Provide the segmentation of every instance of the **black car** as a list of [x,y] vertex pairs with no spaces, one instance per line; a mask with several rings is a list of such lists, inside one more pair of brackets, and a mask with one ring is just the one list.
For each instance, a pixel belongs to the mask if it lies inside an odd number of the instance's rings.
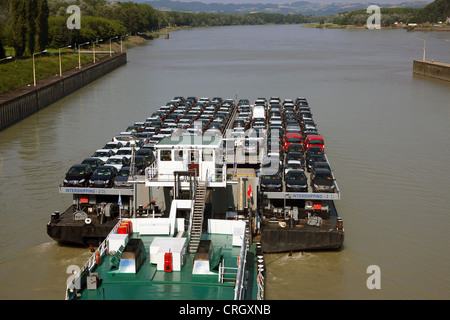
[[313,166],[315,162],[327,162],[325,157],[324,154],[317,155],[313,154],[312,155],[308,155],[306,159],[307,164],[307,168],[308,172],[310,172],[312,167]]
[[336,187],[335,186],[333,177],[331,171],[327,169],[316,169],[314,175],[311,179],[311,185],[313,192],[335,192]]
[[290,143],[287,149],[286,150],[287,153],[292,152],[294,152],[303,153],[304,149],[303,148],[303,144],[299,143]]
[[149,166],[150,164],[149,160],[144,156],[140,155],[136,155],[134,158],[134,166],[137,170],[137,173],[141,175],[144,174],[145,168]]
[[89,164],[91,167],[92,172],[95,171],[98,166],[104,165],[104,161],[103,161],[99,158],[87,158],[83,160],[81,164]]
[[288,152],[286,156],[286,163],[287,163],[292,160],[298,161],[299,160],[303,167],[305,163],[304,157],[302,152],[296,152],[290,151],[292,152]]
[[63,184],[65,186],[71,186],[86,187],[88,184],[89,178],[91,177],[92,173],[92,169],[90,165],[88,164],[76,164],[71,167],[66,174]]
[[313,154],[323,154],[324,152],[324,150],[320,147],[312,146],[308,148],[307,155],[310,154],[310,155]]
[[138,156],[143,156],[148,159],[149,164],[153,163],[155,159],[154,153],[153,152],[151,148],[149,148],[143,147],[136,151],[135,155]]
[[89,186],[92,187],[112,187],[114,184],[114,180],[117,175],[117,170],[114,166],[102,165],[104,166],[99,166],[94,172],[91,177],[89,181]]
[[129,182],[129,178],[131,174],[137,174],[137,172],[136,168],[132,169],[128,166],[123,166],[120,170],[115,178],[114,182],[114,186],[117,188],[131,188],[132,184]]
[[260,186],[262,191],[282,191],[282,179],[278,169],[274,170],[264,170],[260,178]]
[[331,171],[330,164],[329,166],[328,162],[314,162],[310,171],[311,171],[311,176],[314,176],[316,170],[319,169],[327,169]]
[[285,177],[286,189],[287,191],[302,192],[307,192],[308,190],[307,179],[304,170],[290,170],[286,173]]

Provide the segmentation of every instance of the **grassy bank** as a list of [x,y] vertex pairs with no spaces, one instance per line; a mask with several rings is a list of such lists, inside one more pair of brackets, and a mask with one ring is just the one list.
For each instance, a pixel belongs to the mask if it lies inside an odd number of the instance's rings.
[[[0,62],[0,93],[4,93],[10,90],[26,85],[33,85],[33,59],[29,56],[28,58],[7,60]],[[48,49],[48,52],[40,54],[35,56],[35,63],[36,81],[49,77],[58,77],[60,73],[59,60],[59,49]],[[61,63],[63,72],[79,67],[79,55],[75,50],[69,49],[61,50]],[[82,45],[80,57],[81,65],[88,63],[93,62],[94,58],[92,51],[92,47]],[[142,37],[134,36],[126,39],[123,43],[124,49],[128,49],[148,41]],[[100,44],[95,46],[95,59],[99,59],[109,54],[110,47],[109,44]],[[111,50],[115,52],[120,52],[121,48],[119,43],[111,43]],[[15,54],[11,48],[7,48],[7,54],[12,55]],[[158,37],[157,33],[151,35]],[[107,53],[97,53],[102,51]]]

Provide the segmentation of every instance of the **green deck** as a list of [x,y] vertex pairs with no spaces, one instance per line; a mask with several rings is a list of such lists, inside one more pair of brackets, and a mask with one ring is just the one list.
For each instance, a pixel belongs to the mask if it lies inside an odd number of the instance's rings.
[[[137,274],[129,274],[119,273],[113,268],[112,255],[106,255],[92,272],[98,274],[100,279],[97,290],[82,289],[80,300],[217,300],[234,300],[234,290],[236,270],[229,270],[224,278],[229,280],[219,283],[217,270],[214,275],[192,275],[194,254],[188,255],[184,267],[179,271],[168,272],[158,271],[156,266],[150,263],[149,248],[154,236],[140,236],[144,243],[146,254],[145,262]],[[236,268],[241,247],[232,247],[232,235],[207,235],[203,234],[201,239],[212,240],[215,253],[222,247],[221,253],[224,259],[225,267]],[[256,269],[256,256],[253,244],[247,255],[247,267],[249,271],[248,287],[246,299],[257,300]]]

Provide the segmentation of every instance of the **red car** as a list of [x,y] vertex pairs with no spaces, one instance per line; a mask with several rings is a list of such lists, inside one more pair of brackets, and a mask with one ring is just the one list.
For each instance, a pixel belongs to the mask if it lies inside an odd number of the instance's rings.
[[306,152],[308,151],[309,147],[313,146],[320,147],[323,151],[324,149],[324,140],[322,136],[318,135],[307,135],[306,139],[305,140],[305,148],[304,148]]
[[285,139],[285,144],[284,149],[287,150],[287,149],[291,143],[302,143],[302,137],[300,133],[287,133]]

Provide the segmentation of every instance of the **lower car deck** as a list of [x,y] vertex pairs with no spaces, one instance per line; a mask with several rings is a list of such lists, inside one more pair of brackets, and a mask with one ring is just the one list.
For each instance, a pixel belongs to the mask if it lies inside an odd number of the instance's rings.
[[[344,230],[342,220],[338,215],[333,201],[329,201],[329,209],[326,211],[317,211],[308,212],[303,209],[299,210],[297,214],[293,214],[293,207],[281,208],[275,208],[263,211],[261,239],[261,243],[266,253],[312,250],[319,250],[336,249],[340,248],[344,240]],[[289,204],[299,204],[297,201]]]

